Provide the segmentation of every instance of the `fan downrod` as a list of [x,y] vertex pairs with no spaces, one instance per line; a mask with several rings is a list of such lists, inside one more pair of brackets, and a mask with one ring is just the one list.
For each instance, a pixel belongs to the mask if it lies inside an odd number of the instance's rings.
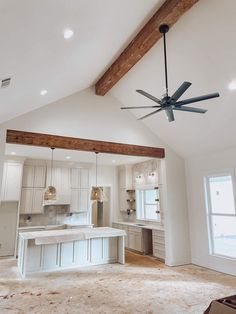
[[160,25],[159,29],[160,33],[165,34],[169,31],[169,26],[167,24],[164,24]]

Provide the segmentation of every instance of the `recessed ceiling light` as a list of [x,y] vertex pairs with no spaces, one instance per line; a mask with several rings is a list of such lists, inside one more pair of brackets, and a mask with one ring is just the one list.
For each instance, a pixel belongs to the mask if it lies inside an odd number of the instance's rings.
[[73,30],[72,30],[68,28],[69,29],[65,29],[63,33],[63,35],[65,39],[69,39],[73,37],[74,33]]
[[47,94],[47,90],[43,89],[45,90],[41,90],[40,95],[42,95],[43,96]]
[[70,156],[66,156],[66,160],[67,158],[68,160],[72,158]]
[[11,152],[11,155],[16,155],[16,152]]
[[231,90],[235,90],[236,88],[236,80],[232,81],[231,81],[228,86],[229,89]]
[[116,160],[112,160],[112,163],[116,163]]

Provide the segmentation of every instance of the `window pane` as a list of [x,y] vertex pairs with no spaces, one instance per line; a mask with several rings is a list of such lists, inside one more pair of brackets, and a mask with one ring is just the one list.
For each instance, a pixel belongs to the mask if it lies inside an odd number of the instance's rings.
[[231,176],[216,176],[218,177],[213,177],[209,178],[209,182],[210,192],[211,203],[212,213],[235,213],[234,200],[233,189],[232,180]]
[[214,216],[212,216],[212,227],[214,247],[214,252],[213,253],[227,256],[236,258],[236,217]]
[[157,198],[156,190],[145,190],[145,200],[146,204],[154,204],[156,203],[155,199]]
[[156,215],[157,206],[155,205],[146,205],[145,208],[146,215],[146,219],[155,220],[157,219],[157,213]]

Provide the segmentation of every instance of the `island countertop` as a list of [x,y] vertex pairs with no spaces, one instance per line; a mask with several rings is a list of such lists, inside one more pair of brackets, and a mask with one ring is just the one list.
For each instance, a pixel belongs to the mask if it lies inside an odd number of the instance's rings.
[[48,244],[64,242],[78,240],[85,240],[95,238],[118,237],[126,236],[126,231],[108,227],[98,227],[96,228],[92,228],[70,229],[59,230],[41,231],[36,231],[20,233],[20,237],[26,240],[30,240],[34,239],[36,245]]

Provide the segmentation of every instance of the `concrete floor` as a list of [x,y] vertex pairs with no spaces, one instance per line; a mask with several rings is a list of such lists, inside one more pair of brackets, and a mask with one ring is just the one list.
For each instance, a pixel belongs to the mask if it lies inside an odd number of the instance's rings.
[[56,272],[49,274],[41,274],[24,280],[20,278],[16,266],[16,261],[12,259],[0,259],[0,314],[35,314],[49,314],[53,313],[62,314],[85,314],[104,313],[121,314],[136,313],[149,314],[154,313],[167,314],[202,314],[212,299],[216,299],[236,293],[236,277],[226,275],[191,265],[171,268],[164,265],[153,258],[127,252],[126,257],[126,265],[114,264],[82,268],[72,271]]

